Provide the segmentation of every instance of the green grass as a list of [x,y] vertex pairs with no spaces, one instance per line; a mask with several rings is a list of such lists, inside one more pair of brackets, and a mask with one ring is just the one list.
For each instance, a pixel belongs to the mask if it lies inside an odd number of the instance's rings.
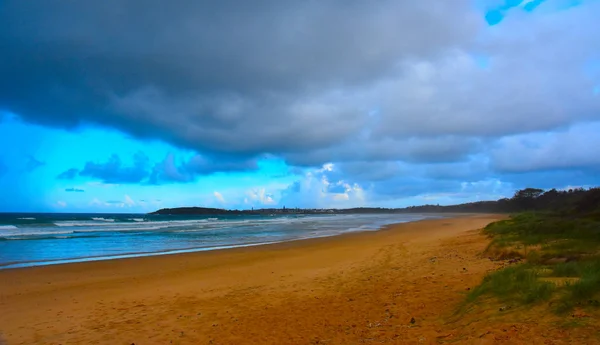
[[524,213],[516,216],[508,220],[492,223],[484,229],[484,233],[492,237],[492,245],[505,246],[516,244],[520,244],[525,246],[540,245],[544,246],[549,250],[554,250],[559,252],[570,251],[578,253],[581,252],[596,252],[600,246],[600,222],[586,218],[566,218],[554,215],[535,214],[531,213]]
[[576,262],[569,262],[567,263],[561,263],[557,264],[552,267],[552,276],[557,277],[580,277],[582,272],[582,268],[580,263]]
[[[566,313],[577,307],[588,308],[600,308],[600,233],[600,221],[592,217],[570,217],[564,214],[524,213],[505,220],[490,224],[482,231],[492,239],[485,252],[496,254],[498,260],[518,256],[526,259],[526,263],[509,267],[487,275],[480,284],[469,293],[466,299],[466,303],[474,303],[483,296],[492,296],[504,303],[526,305],[549,301],[554,305],[553,310],[558,313]],[[539,279],[543,277],[569,278],[564,284],[556,284],[550,281]]]
[[539,280],[539,275],[533,267],[527,264],[522,264],[491,273],[486,276],[481,284],[472,291],[467,297],[467,302],[473,302],[483,295],[491,295],[503,302],[515,302],[521,304],[529,304],[548,300],[552,295],[556,285]]

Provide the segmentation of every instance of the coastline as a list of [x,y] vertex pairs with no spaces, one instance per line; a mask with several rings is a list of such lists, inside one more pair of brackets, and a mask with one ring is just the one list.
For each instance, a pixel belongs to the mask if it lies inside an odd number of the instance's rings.
[[[0,232],[0,270],[27,267],[161,255],[225,249],[283,242],[338,235],[344,233],[366,231],[375,231],[386,225],[424,219],[441,218],[447,215],[425,214],[404,215],[392,214],[347,214],[330,216],[322,215],[302,217],[227,217],[223,218],[211,217],[183,217],[164,219],[150,219],[131,222],[130,215],[122,216],[115,214],[100,218],[89,215],[78,217],[68,214],[51,215],[43,217],[38,216],[27,218],[31,224],[12,225]],[[20,217],[3,221],[15,224]],[[96,222],[100,219],[104,220],[100,223]]]
[[[175,344],[202,343],[289,343],[289,332],[295,332],[293,343],[307,343],[309,334],[344,336],[338,340],[354,342],[366,326],[355,317],[383,311],[368,302],[370,298],[390,289],[411,287],[404,280],[414,278],[424,264],[422,259],[432,254],[432,248],[466,234],[478,236],[474,231],[505,215],[471,215],[404,223],[388,226],[378,231],[367,231],[241,248],[158,256],[153,256],[0,270],[0,305],[0,331],[10,344],[97,343],[102,344],[163,344],[171,341]],[[334,327],[313,324],[327,321],[356,324],[361,332],[341,332]],[[433,298],[453,296],[446,303],[459,301],[461,295],[455,291],[450,294],[437,296],[428,293],[407,303],[419,303]],[[406,275],[394,284],[371,282],[379,271],[381,280],[392,273]],[[481,279],[482,274],[462,274],[459,291]],[[355,312],[340,310],[346,308],[349,300],[358,301],[367,298]],[[272,332],[263,328],[272,323],[279,324],[281,332]],[[304,310],[286,310],[292,304]],[[367,293],[360,295],[361,289],[375,289]]]
[[[387,222],[381,225],[361,226],[358,228],[341,228],[337,231],[318,235],[314,233],[308,234],[302,237],[292,237],[284,239],[279,239],[275,238],[271,239],[266,238],[261,241],[253,242],[243,242],[228,244],[225,243],[202,246],[185,247],[150,251],[134,251],[130,252],[124,251],[120,253],[101,255],[93,255],[68,258],[59,258],[44,260],[35,260],[8,262],[4,262],[0,263],[0,270],[64,264],[110,260],[155,256],[169,255],[229,249],[267,245],[285,242],[299,241],[316,238],[337,236],[349,233],[379,231],[390,225],[417,221],[415,220],[406,220],[395,222]],[[417,220],[446,218],[455,216],[476,215],[474,214],[415,214]],[[390,218],[398,215],[390,214]],[[114,223],[105,223],[108,224],[116,224]]]

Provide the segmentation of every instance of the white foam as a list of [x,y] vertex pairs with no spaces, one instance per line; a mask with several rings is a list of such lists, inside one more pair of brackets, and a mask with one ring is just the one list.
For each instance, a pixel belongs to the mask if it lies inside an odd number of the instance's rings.
[[0,230],[6,230],[19,229],[16,226],[12,225],[0,225]]
[[117,227],[112,227],[108,229],[107,228],[99,229],[93,229],[95,228],[87,229],[80,229],[73,231],[76,233],[94,232],[105,231],[112,231],[116,232],[127,231],[138,231],[159,230],[167,227],[163,226],[119,226]]
[[20,229],[16,228],[14,229],[9,229],[0,231],[0,237],[13,237],[8,239],[21,239],[21,237],[32,236],[57,235],[55,234],[72,234],[74,231],[57,230],[53,230],[55,231],[49,229],[45,231],[41,231],[36,229]]
[[77,226],[81,227],[86,226],[113,226],[115,225],[111,222],[106,222],[80,221],[55,221],[54,224],[59,227],[72,227]]
[[99,217],[92,217],[91,219],[95,221],[112,222],[116,221],[114,219],[110,219]]
[[227,224],[222,222],[210,222],[205,219],[197,220],[183,220],[161,221],[146,221],[140,218],[139,219],[140,221],[135,220],[135,223],[104,222],[92,221],[57,221],[53,223],[59,227],[79,227],[78,232],[91,231],[124,231],[135,230],[139,231],[165,229],[173,227],[192,227],[201,225],[203,226]]
[[32,217],[24,217],[20,218],[16,218],[19,220],[36,220],[36,218]]

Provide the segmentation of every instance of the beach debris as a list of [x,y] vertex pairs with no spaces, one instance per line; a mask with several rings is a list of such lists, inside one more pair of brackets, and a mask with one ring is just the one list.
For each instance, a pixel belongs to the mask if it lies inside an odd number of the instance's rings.
[[369,322],[368,326],[367,324],[368,328],[379,327],[381,326],[381,323],[379,322],[375,323]]
[[428,260],[432,263],[435,263],[437,261],[437,257],[435,256],[431,258]]
[[499,310],[500,312],[505,311],[512,308],[510,305],[506,305],[508,306],[503,306],[499,308]]
[[411,317],[410,323],[413,324],[415,324],[416,321],[414,317]]

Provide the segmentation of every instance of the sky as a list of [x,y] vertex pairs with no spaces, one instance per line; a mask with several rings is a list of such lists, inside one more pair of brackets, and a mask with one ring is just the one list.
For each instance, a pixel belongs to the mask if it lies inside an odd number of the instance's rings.
[[365,206],[396,207],[425,204],[450,204],[509,197],[518,189],[528,187],[567,189],[600,185],[600,20],[600,0],[459,0],[381,1],[343,0],[296,1],[286,0],[233,1],[181,0],[168,3],[159,0],[41,1],[3,0],[0,9],[0,212],[149,212],[163,207],[198,206],[243,209],[272,207],[337,208]]

